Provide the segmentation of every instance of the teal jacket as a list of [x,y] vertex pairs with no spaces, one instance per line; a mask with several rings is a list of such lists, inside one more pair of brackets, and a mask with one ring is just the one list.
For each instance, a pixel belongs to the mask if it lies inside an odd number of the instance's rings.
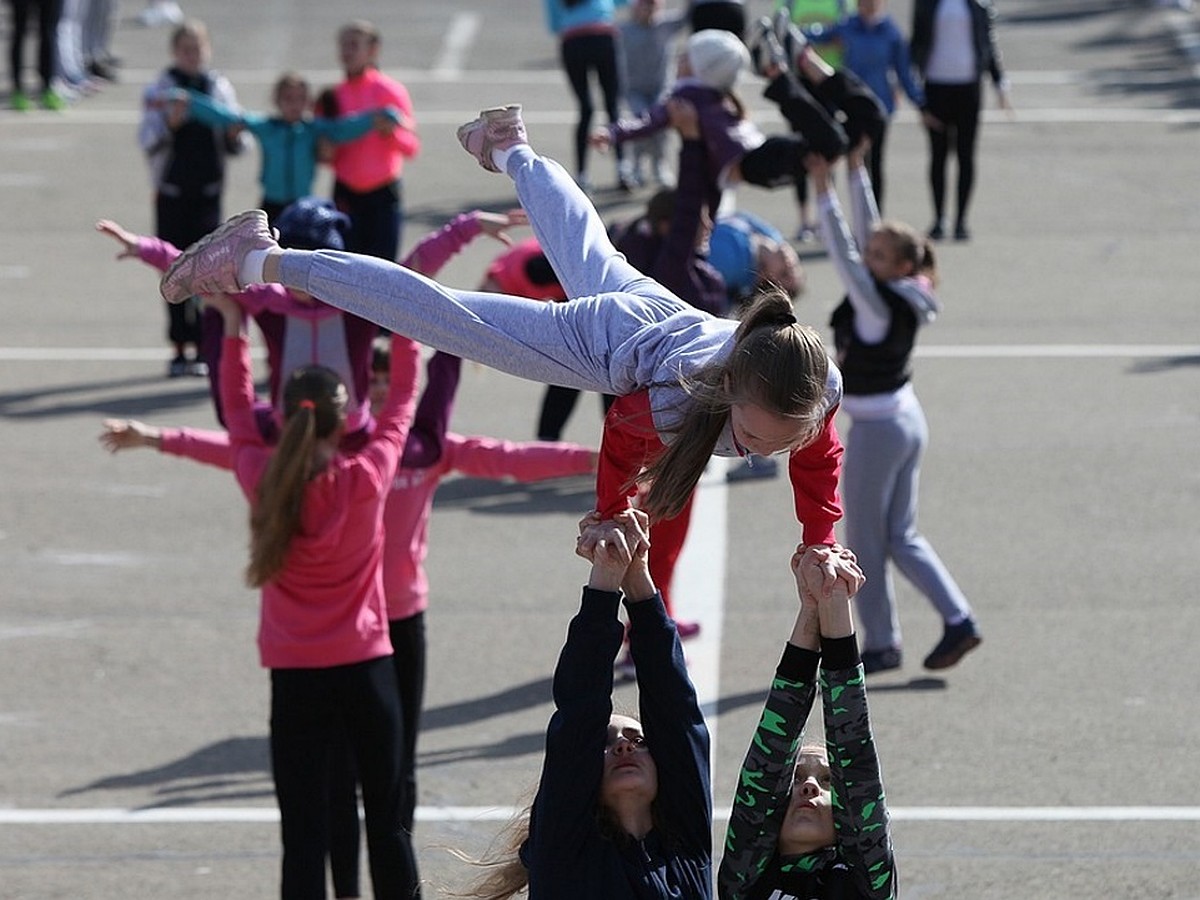
[[[189,91],[190,115],[198,122],[212,126],[242,125],[259,141],[261,149],[261,169],[260,178],[264,201],[284,205],[311,194],[316,172],[318,138],[326,138],[335,143],[344,143],[365,135],[372,127],[376,112],[370,111],[333,119],[315,118],[289,123],[280,118],[259,113],[238,112],[198,92]],[[395,122],[399,119],[392,110],[380,110]]]

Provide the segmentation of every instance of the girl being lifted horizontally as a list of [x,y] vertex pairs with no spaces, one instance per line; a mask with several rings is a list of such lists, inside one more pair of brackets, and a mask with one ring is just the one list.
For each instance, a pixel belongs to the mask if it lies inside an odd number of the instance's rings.
[[[452,290],[390,262],[347,253],[279,250],[260,211],[245,212],[180,257],[162,279],[161,291],[170,302],[192,293],[230,291],[258,282],[280,282],[437,348],[525,378],[619,396],[606,418],[597,482],[597,509],[604,520],[626,507],[638,481],[651,481],[644,503],[653,520],[673,517],[685,506],[711,455],[788,454],[796,512],[807,544],[831,544],[840,509],[836,490],[842,450],[832,421],[841,393],[841,378],[814,330],[797,322],[790,300],[780,293],[765,292],[753,302],[740,323],[698,311],[632,267],[615,251],[594,208],[562,167],[535,153],[528,143],[518,105],[487,110],[458,131],[460,142],[488,171],[509,172],[536,235],[572,303],[541,303],[505,295]],[[594,529],[584,536],[585,548],[599,535]]]

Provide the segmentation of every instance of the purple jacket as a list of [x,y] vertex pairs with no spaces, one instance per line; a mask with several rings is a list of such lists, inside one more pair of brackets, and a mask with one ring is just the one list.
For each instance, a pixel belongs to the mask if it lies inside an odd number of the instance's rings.
[[765,139],[762,133],[749,119],[739,117],[732,100],[726,93],[706,85],[693,78],[686,78],[678,81],[665,99],[657,103],[641,119],[620,121],[609,126],[610,139],[615,145],[654,134],[669,126],[667,103],[676,98],[690,102],[696,108],[702,141],[707,153],[708,176],[718,189],[725,187],[730,168],[748,152],[762,144]]

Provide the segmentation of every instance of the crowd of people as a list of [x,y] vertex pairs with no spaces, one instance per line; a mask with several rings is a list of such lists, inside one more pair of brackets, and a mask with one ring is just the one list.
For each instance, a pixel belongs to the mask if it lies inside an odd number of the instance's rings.
[[[752,22],[743,3],[706,0],[668,11],[661,0],[633,0],[625,18],[612,0],[547,0],[548,17],[579,112],[569,169],[532,148],[520,104],[491,107],[456,131],[461,146],[484,170],[511,178],[519,209],[463,212],[401,256],[404,164],[420,152],[418,113],[404,86],[381,71],[382,34],[369,21],[349,21],[336,34],[344,81],[320,92],[292,70],[278,76],[269,113],[244,111],[229,80],[210,68],[211,40],[205,24],[150,3],[170,32],[170,63],[144,92],[138,136],[154,181],[154,236],[137,234],[106,218],[95,226],[128,257],[158,270],[173,352],[167,374],[208,378],[218,429],[199,430],[109,419],[100,440],[110,452],[146,447],[231,471],[250,506],[246,582],[261,592],[259,653],[270,676],[270,752],[281,819],[283,897],[359,896],[359,798],[375,897],[422,896],[413,833],[429,584],[424,568],[435,488],[448,473],[530,481],[594,473],[595,503],[580,519],[573,550],[592,567],[553,677],[553,706],[537,796],[463,897],[730,898],[895,897],[897,874],[880,766],[867,708],[866,676],[904,666],[891,565],[931,601],[944,629],[923,667],[947,670],[983,642],[976,612],[917,525],[917,486],[928,429],[911,380],[916,336],[940,311],[934,241],[945,236],[945,166],[952,146],[959,166],[953,236],[965,241],[983,75],[1008,98],[988,0],[919,0],[910,47],[880,0],[819,15],[798,0]],[[699,481],[713,455],[737,460],[729,479],[769,477],[786,468],[800,537],[789,563],[799,607],[743,765],[718,871],[714,871],[708,735],[682,647],[702,626],[678,616],[671,589]],[[464,358],[548,386],[531,443],[456,434],[449,426]],[[797,190],[804,229],[815,230],[846,292],[828,324],[833,346],[795,310],[806,279],[797,252],[776,225],[733,207],[740,184]],[[933,224],[926,230],[879,218],[887,124],[901,91],[919,108],[930,139]],[[592,153],[612,150],[619,190],[656,189],[635,220],[604,223],[593,205]],[[221,222],[226,164],[255,139],[262,158],[259,207]],[[506,244],[472,291],[435,281],[444,264],[479,235]],[[581,390],[602,395],[603,434],[598,448],[561,442],[561,432]],[[749,117],[737,85],[753,71],[783,120],[765,130]],[[269,393],[256,396],[248,323],[266,346]],[[637,680],[640,718],[613,713],[617,679]],[[822,697],[824,744],[802,740],[818,690]],[[588,78],[596,73],[609,122],[596,128]],[[311,196],[320,165],[335,175],[331,198]],[[846,179],[851,222],[844,219],[834,182]],[[851,425],[843,447],[837,413]],[[430,351],[420,391],[422,344]]]

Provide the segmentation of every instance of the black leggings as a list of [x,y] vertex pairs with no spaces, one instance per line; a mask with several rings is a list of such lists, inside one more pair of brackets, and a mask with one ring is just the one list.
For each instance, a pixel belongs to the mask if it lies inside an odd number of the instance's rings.
[[929,177],[935,220],[941,222],[945,211],[946,165],[952,140],[958,169],[956,223],[965,224],[975,179],[975,155],[982,94],[980,81],[967,84],[949,84],[925,83],[925,89],[928,111],[944,125],[941,130],[926,129],[930,145]]
[[22,71],[24,63],[23,47],[31,8],[36,5],[38,9],[39,37],[38,72],[44,91],[51,88],[57,60],[57,47],[56,32],[61,13],[61,0],[10,0],[12,11],[10,39],[10,68],[13,91],[23,91]]
[[[617,122],[619,115],[619,85],[616,44],[613,34],[584,34],[565,38],[561,43],[561,61],[578,104],[579,120],[575,135],[576,171],[581,176],[586,173],[589,136],[594,112],[588,74],[594,70],[602,92],[605,110],[610,122]],[[621,143],[613,147],[618,162],[625,158]]]
[[343,734],[352,748],[362,790],[371,878],[376,898],[417,898],[421,894],[410,834],[401,821],[406,800],[400,762],[404,740],[399,696],[391,657],[386,656],[364,662],[321,669],[275,669],[271,671],[271,754],[276,793],[280,810],[283,851],[281,894],[282,898],[325,898],[325,860],[330,844],[329,782]]
[[[554,385],[548,385],[543,398],[537,429],[537,440],[542,441],[560,441],[562,433],[573,411],[581,391],[577,389]],[[606,415],[616,397],[606,394],[601,394],[602,416]]]
[[[405,801],[402,807],[401,823],[408,832],[412,833],[417,799],[416,770],[416,746],[424,693],[426,665],[426,632],[424,611],[410,617],[390,620],[389,629],[394,652],[392,658],[398,684],[403,730],[401,768],[401,778],[405,787]],[[335,753],[332,762],[330,789],[330,866],[336,897],[359,896],[359,866],[360,840],[357,795],[358,775],[348,740],[343,740],[343,750]]]
[[707,2],[691,5],[689,21],[692,32],[708,29],[717,29],[729,31],[744,41],[746,25],[746,13],[744,4],[736,2],[725,2],[725,0],[711,0]]
[[[221,222],[221,195],[179,197],[160,192],[155,197],[156,236],[183,250],[215,229]],[[201,359],[218,358],[223,328],[219,314],[214,311],[202,314],[199,298],[191,297],[179,304],[167,304],[168,320],[168,338],[181,354],[185,344],[195,344]]]

